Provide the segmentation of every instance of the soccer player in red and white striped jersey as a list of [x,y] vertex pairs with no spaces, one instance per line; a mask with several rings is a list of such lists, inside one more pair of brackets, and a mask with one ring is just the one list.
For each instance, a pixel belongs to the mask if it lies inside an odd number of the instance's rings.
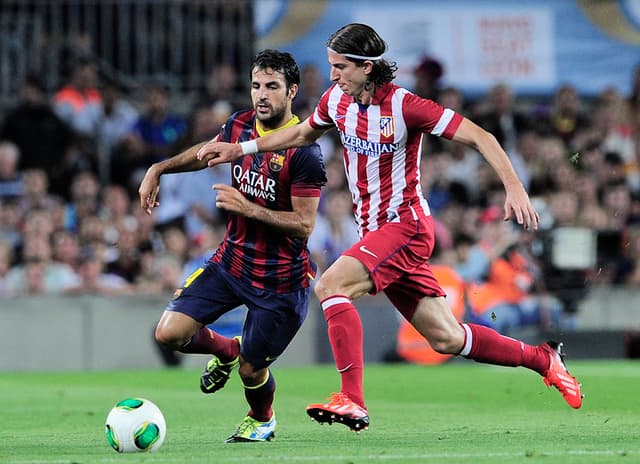
[[200,160],[208,160],[209,165],[232,161],[247,154],[304,145],[315,140],[325,131],[336,126],[344,148],[344,163],[361,239],[326,270],[314,288],[327,321],[330,341],[341,380],[341,390],[325,402],[307,406],[308,415],[320,422],[341,422],[357,432],[369,426],[369,420],[363,393],[362,324],[352,301],[367,293],[383,291],[398,310],[440,353],[460,355],[481,362],[507,366],[524,366],[541,374],[545,383],[558,389],[571,407],[580,408],[582,401],[579,384],[566,370],[559,344],[551,342],[533,346],[502,335],[489,328],[469,323],[458,323],[445,299],[445,295],[430,269],[429,259],[434,243],[434,227],[428,204],[421,191],[419,165],[420,143],[423,133],[444,137],[477,149],[497,173],[505,188],[504,220],[514,219],[527,229],[537,229],[539,218],[507,155],[494,136],[464,117],[429,100],[421,98],[392,83],[397,67],[383,58],[387,44],[370,26],[354,23],[342,27],[329,38],[327,50],[333,84],[323,95],[311,116],[301,124],[258,139],[236,145],[217,143],[205,144],[195,156]]

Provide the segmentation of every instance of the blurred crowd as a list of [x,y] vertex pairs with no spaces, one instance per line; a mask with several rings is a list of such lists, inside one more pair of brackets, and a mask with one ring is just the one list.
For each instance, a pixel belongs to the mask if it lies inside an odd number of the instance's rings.
[[[144,82],[134,94],[102,79],[94,62],[78,59],[67,83],[50,93],[35,74],[25,78],[19,103],[12,108],[0,108],[0,298],[48,293],[119,295],[172,293],[186,275],[210,256],[224,234],[224,213],[216,209],[212,183],[230,181],[228,166],[163,177],[159,206],[150,217],[138,206],[137,187],[148,165],[216,135],[227,117],[235,110],[248,107],[251,102],[238,83],[247,79],[225,62],[215,67],[201,91],[187,100],[174,94],[162,81]],[[453,271],[464,288],[467,316],[504,330],[521,324],[570,325],[579,301],[593,284],[632,285],[640,284],[640,66],[630,73],[631,91],[627,96],[615,88],[606,88],[599,96],[584,98],[570,85],[562,85],[549,98],[517,96],[507,84],[497,83],[485,97],[467,100],[459,89],[440,86],[444,71],[437,61],[427,58],[414,70],[414,91],[466,116],[494,134],[507,152],[542,216],[540,231],[526,231],[503,220],[504,189],[492,170],[477,152],[443,139],[427,137],[423,140],[422,186],[437,224],[437,249],[433,260]],[[328,179],[309,247],[321,272],[357,239],[339,143],[334,132],[320,138]],[[293,108],[301,119],[307,116],[328,84],[323,72],[310,64],[303,66],[301,89]]]

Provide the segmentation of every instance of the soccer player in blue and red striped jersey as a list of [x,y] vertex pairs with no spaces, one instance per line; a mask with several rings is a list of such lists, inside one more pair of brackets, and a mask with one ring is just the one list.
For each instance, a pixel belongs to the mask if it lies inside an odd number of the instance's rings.
[[498,174],[505,189],[504,220],[513,219],[527,228],[537,229],[539,217],[504,150],[492,135],[461,115],[430,100],[424,99],[392,83],[397,66],[383,58],[387,45],[369,25],[354,23],[342,27],[329,38],[327,53],[333,84],[323,95],[311,116],[300,124],[259,139],[235,145],[213,141],[204,145],[196,155],[198,160],[209,160],[209,166],[232,161],[252,153],[308,144],[331,128],[338,129],[344,149],[344,164],[361,238],[323,273],[315,288],[327,321],[329,338],[341,380],[341,391],[333,394],[328,402],[308,405],[306,413],[320,422],[340,422],[357,431],[367,428],[370,423],[363,392],[362,323],[352,301],[367,293],[384,291],[398,311],[418,330],[438,353],[460,355],[480,362],[509,366],[523,366],[539,373],[547,385],[556,387],[571,407],[578,408],[582,405],[580,386],[565,368],[559,343],[550,342],[535,346],[504,336],[489,328],[471,323],[458,323],[428,262],[434,245],[434,225],[428,203],[421,191],[419,165],[422,134],[439,136],[463,143],[479,151]]
[[[306,243],[314,225],[322,187],[327,183],[320,147],[314,143],[296,148],[258,153],[239,159],[231,165],[231,185],[216,184],[216,206],[228,212],[226,235],[222,243],[205,266],[198,269],[188,278],[169,303],[156,328],[156,341],[181,352],[213,354],[201,378],[201,390],[206,393],[214,393],[225,385],[234,367],[238,366],[250,411],[226,442],[265,441],[273,439],[276,421],[272,407],[276,382],[269,367],[290,343],[306,317],[311,281],[315,275],[315,267]],[[291,108],[300,80],[298,67],[291,54],[265,49],[256,56],[250,72],[253,109],[233,114],[214,140],[241,143],[300,123]],[[139,188],[140,204],[149,214],[157,204],[160,175],[206,168],[208,163],[196,160],[195,154],[205,143],[201,143],[149,168]],[[241,337],[227,338],[206,327],[225,313],[244,304],[248,310]]]

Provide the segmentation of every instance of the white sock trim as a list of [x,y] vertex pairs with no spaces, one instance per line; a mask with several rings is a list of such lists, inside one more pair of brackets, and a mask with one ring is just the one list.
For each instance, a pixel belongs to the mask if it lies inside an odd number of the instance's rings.
[[321,304],[323,311],[325,311],[331,307],[338,304],[351,303],[350,299],[346,297],[342,296],[333,296],[335,297],[330,297],[323,301]]
[[469,326],[468,325],[463,323],[462,326],[465,331],[466,335],[465,339],[465,343],[460,353],[458,354],[461,356],[467,356],[470,354],[473,342],[472,332]]

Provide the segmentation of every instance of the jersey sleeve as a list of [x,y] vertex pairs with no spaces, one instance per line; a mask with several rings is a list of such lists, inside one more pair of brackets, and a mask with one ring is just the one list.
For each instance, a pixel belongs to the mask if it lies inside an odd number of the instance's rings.
[[322,187],[327,183],[326,173],[319,144],[314,144],[298,148],[291,160],[291,172],[292,176],[291,183],[291,195],[295,197],[319,197]]
[[407,93],[404,98],[403,105],[403,114],[408,126],[417,128],[423,132],[450,139],[454,136],[463,119],[461,115],[450,109],[446,108],[431,100],[422,98],[412,93]]
[[249,110],[243,110],[233,113],[227,120],[221,128],[218,137],[218,141],[236,143],[243,140],[238,138],[240,137],[246,139],[250,136],[253,119],[253,111]]
[[323,94],[313,112],[309,117],[309,123],[313,129],[326,129],[333,126],[334,123],[329,114],[329,107],[328,105],[329,97],[335,85],[331,87]]

